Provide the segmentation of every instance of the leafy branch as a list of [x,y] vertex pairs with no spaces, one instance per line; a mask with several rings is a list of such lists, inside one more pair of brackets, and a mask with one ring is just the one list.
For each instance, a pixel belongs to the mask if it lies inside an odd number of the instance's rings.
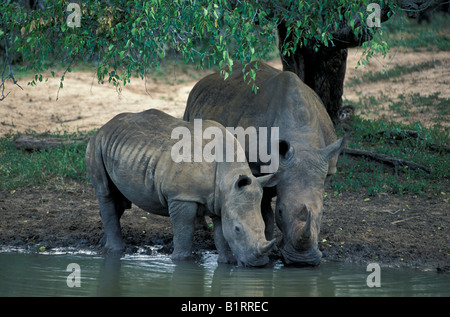
[[[283,45],[280,50],[280,55],[292,55],[301,46],[311,46],[315,51],[322,47],[356,46],[366,43],[363,55],[368,57],[377,52],[385,53],[388,49],[387,44],[375,35],[375,30],[366,24],[368,13],[365,7],[374,0],[363,0],[359,1],[339,0],[308,1],[304,0],[286,1],[280,0],[270,1],[202,0],[148,1],[116,0],[102,1],[86,0],[80,2],[80,27],[70,27],[67,22],[70,14],[66,10],[70,1],[64,0],[47,1],[45,8],[24,8],[14,0],[7,0],[0,3],[2,37],[8,38],[15,52],[21,53],[26,68],[34,71],[39,75],[53,65],[51,60],[74,62],[93,58],[98,62],[97,77],[99,82],[106,78],[116,86],[127,84],[133,76],[144,78],[149,70],[159,67],[161,60],[172,54],[182,57],[185,62],[193,62],[202,68],[217,65],[222,69],[224,78],[229,77],[234,62],[240,62],[244,70],[251,61],[266,58],[276,47],[279,25],[286,25],[286,38],[279,39]],[[378,0],[382,8],[381,21],[388,19],[393,7],[422,8],[426,0]],[[10,70],[7,77],[3,76],[2,91],[4,90],[4,80],[10,78],[17,84]],[[247,73],[249,83],[254,83],[254,72]]]

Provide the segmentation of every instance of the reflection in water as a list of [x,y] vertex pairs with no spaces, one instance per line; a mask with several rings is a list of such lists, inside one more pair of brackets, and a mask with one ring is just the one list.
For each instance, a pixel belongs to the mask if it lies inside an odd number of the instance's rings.
[[[277,262],[269,264],[266,268],[241,268],[231,265],[217,264],[217,254],[206,252],[201,261],[173,262],[166,255],[146,256],[137,255],[121,257],[109,256],[62,254],[33,255],[16,253],[0,253],[0,296],[172,296],[195,297],[207,296],[228,297],[238,297],[338,296],[450,296],[450,276],[412,270],[381,268],[381,288],[371,288],[367,286],[366,279],[369,274],[363,266],[326,263],[314,268],[300,268],[286,267]],[[69,274],[66,270],[69,263],[78,263],[81,269],[81,287],[68,287],[66,281]]]
[[121,296],[121,288],[120,282],[121,260],[119,255],[114,254],[105,256],[100,268],[99,276],[98,281],[98,296],[104,296],[108,297],[115,296]]

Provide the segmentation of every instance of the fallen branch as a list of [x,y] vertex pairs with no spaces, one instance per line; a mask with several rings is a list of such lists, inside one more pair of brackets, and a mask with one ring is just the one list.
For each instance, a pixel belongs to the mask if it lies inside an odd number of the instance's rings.
[[48,148],[51,148],[73,144],[82,142],[90,138],[89,136],[85,136],[68,139],[69,138],[62,138],[47,132],[45,133],[36,134],[30,135],[22,135],[17,138],[14,142],[17,149],[32,150],[40,150]]
[[406,221],[413,219],[419,218],[419,216],[415,216],[407,218],[404,219],[391,222],[391,224],[396,224]]
[[398,158],[392,157],[382,154],[369,151],[363,150],[344,148],[343,153],[350,155],[357,156],[364,156],[383,163],[392,165],[396,167],[401,166],[409,166],[407,167],[415,170],[419,169],[423,170],[428,173],[431,173],[431,169],[427,167],[410,161],[404,160]]
[[83,118],[82,116],[78,116],[70,119],[64,120],[62,120],[58,118],[55,119],[55,118],[52,114],[51,119],[52,121],[56,123],[60,124],[68,122],[76,121],[81,119]]

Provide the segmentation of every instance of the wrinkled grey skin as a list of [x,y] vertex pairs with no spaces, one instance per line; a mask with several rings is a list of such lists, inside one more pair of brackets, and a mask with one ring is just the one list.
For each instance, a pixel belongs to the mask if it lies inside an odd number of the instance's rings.
[[[263,190],[261,185],[268,185],[272,176],[256,178],[252,175],[247,162],[183,162],[177,163],[172,160],[171,153],[172,146],[179,139],[171,139],[171,133],[174,128],[182,126],[187,127],[193,136],[193,124],[172,117],[158,110],[152,109],[138,114],[124,113],[118,115],[97,131],[88,144],[86,155],[87,168],[98,199],[106,238],[105,248],[107,252],[121,252],[124,247],[120,225],[120,218],[125,209],[131,208],[131,202],[151,213],[170,217],[173,225],[174,247],[172,260],[190,259],[196,216],[208,215],[213,218],[215,243],[219,254],[218,262],[235,263],[246,266],[262,266],[268,262],[267,254],[275,244],[275,240],[268,242],[264,235],[264,222],[261,216],[260,206]],[[218,126],[224,133],[228,132],[217,122],[203,120],[203,129],[212,126]]]
[[[274,218],[271,203],[272,197],[277,196],[275,215],[276,222],[283,234],[280,249],[285,263],[297,265],[319,265],[322,255],[318,247],[318,238],[323,210],[324,184],[327,177],[335,173],[337,157],[344,144],[344,139],[337,140],[332,122],[319,97],[292,72],[282,72],[259,61],[256,76],[256,84],[259,88],[256,95],[242,78],[242,65],[236,65],[230,77],[225,80],[217,73],[208,76],[199,81],[190,93],[183,120],[191,121],[196,118],[215,120],[228,127],[279,127],[279,145],[280,163],[279,182],[275,190],[265,188],[262,203],[263,218],[266,224],[266,238],[273,238]],[[249,163],[254,175],[260,175],[261,162]],[[245,148],[248,157],[248,144]]]

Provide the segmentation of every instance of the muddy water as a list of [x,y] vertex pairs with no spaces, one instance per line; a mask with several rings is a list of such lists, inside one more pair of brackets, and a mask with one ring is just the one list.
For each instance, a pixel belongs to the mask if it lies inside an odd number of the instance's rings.
[[[258,269],[240,268],[230,265],[217,265],[217,254],[205,253],[199,261],[173,263],[167,255],[142,255],[126,256],[121,258],[105,257],[87,253],[68,254],[64,252],[29,254],[18,252],[0,253],[0,296],[182,296],[191,297],[214,296],[286,297],[293,296],[450,296],[450,276],[435,273],[406,269],[380,268],[367,271],[367,267],[347,264],[324,263],[316,268],[298,268],[286,267],[280,262],[271,263],[267,267]],[[368,280],[370,285],[379,283],[379,287],[369,287]]]

